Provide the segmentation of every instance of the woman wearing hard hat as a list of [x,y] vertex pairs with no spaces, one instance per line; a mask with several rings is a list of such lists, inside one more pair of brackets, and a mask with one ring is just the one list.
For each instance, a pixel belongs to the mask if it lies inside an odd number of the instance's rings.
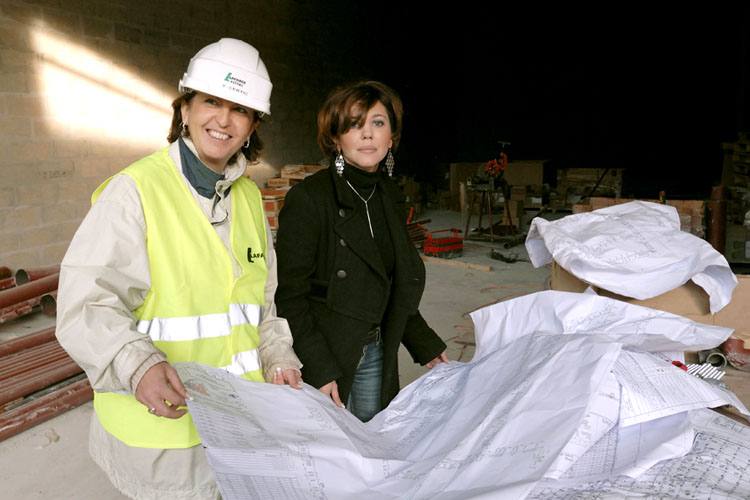
[[363,421],[367,421],[388,404],[398,391],[398,349],[402,342],[415,360],[429,368],[447,361],[444,343],[419,314],[418,307],[424,287],[425,268],[407,233],[405,199],[391,177],[394,162],[392,152],[398,147],[401,131],[402,106],[399,96],[391,89],[380,82],[363,82],[333,90],[318,114],[318,144],[331,158],[330,168],[319,172],[293,187],[287,195],[280,216],[277,244],[279,259],[279,285],[276,296],[279,314],[288,320],[294,337],[295,350],[304,364],[302,374],[306,382],[317,387],[338,405],[347,408]]
[[193,361],[219,367],[250,380],[271,382],[299,388],[301,364],[293,351],[288,325],[275,312],[276,265],[272,239],[257,186],[243,176],[247,161],[254,161],[263,147],[257,133],[263,115],[270,112],[271,81],[256,49],[242,41],[225,38],[202,49],[192,58],[179,86],[181,94],[173,103],[173,118],[168,147],[136,162],[103,183],[92,196],[93,205],[73,239],[62,264],[59,291],[57,336],[61,344],[86,372],[95,393],[89,448],[92,456],[120,491],[133,498],[219,498],[219,493],[185,403],[188,394],[170,362]]

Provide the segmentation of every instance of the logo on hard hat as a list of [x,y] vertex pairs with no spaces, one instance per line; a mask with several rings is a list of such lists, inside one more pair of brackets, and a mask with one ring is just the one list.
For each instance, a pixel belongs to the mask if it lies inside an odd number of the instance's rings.
[[229,72],[226,76],[224,80],[225,81],[238,86],[244,86],[246,83],[246,81],[240,79],[232,76],[232,72]]

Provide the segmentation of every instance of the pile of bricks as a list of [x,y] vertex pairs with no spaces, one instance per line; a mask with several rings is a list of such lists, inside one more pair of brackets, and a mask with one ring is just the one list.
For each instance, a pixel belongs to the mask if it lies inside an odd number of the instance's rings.
[[272,188],[261,188],[261,193],[264,206],[264,210],[270,226],[274,239],[278,228],[278,215],[284,203],[285,197],[290,187]]
[[280,177],[268,178],[267,183],[268,187],[261,189],[265,212],[275,241],[276,234],[278,227],[278,216],[280,211],[283,206],[285,197],[289,189],[295,184],[323,169],[327,168],[327,166],[315,164],[301,164],[297,165],[287,165],[281,168]]
[[269,188],[277,188],[290,187],[319,171],[328,167],[324,165],[314,164],[299,164],[297,165],[287,165],[281,168],[280,175],[277,177],[267,179],[267,184]]

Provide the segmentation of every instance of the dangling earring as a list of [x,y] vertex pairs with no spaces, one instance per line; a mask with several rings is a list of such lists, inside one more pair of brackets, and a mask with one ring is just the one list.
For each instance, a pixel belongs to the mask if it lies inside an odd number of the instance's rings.
[[250,146],[250,137],[248,137],[248,138],[244,144],[243,147],[244,149],[248,149]]
[[183,122],[181,126],[183,136],[187,136],[188,134],[188,124]]
[[340,178],[343,174],[345,162],[341,151],[340,149],[334,163],[336,167],[336,172]]
[[395,163],[393,155],[390,148],[389,148],[385,164],[387,169],[388,175],[388,176],[392,178],[393,170]]

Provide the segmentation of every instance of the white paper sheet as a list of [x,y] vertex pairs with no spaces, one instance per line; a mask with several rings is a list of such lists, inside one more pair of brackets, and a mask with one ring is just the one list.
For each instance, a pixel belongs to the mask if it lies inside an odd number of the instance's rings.
[[[518,340],[505,356],[501,350],[476,362],[445,365],[405,388],[387,409],[365,425],[308,385],[300,392],[287,387],[247,382],[215,369],[192,364],[176,364],[182,378],[195,400],[188,405],[207,449],[208,458],[217,475],[224,499],[255,498],[248,491],[265,491],[269,498],[309,498],[295,495],[321,488],[321,498],[466,498],[490,492],[509,498],[523,498],[547,469],[576,430],[587,411],[590,395],[613,367],[620,346],[609,343],[593,343],[583,336],[530,335]],[[555,385],[548,383],[548,371],[555,368],[568,374],[557,379],[566,389],[564,397]],[[569,371],[567,358],[582,355],[591,360],[585,366]],[[228,413],[210,403],[227,400],[240,405],[241,411]],[[212,434],[241,434],[235,445],[230,439],[215,439]],[[550,432],[549,419],[555,420],[554,432]],[[282,481],[287,496],[279,496]],[[205,387],[207,396],[192,387]],[[260,471],[255,467],[258,463],[267,464]],[[225,429],[217,431],[216,422]]]
[[695,431],[694,443],[689,453],[682,457],[657,463],[635,479],[624,476],[615,476],[600,481],[582,482],[578,479],[540,482],[527,498],[531,500],[569,500],[634,499],[693,500],[697,499],[738,500],[750,498],[750,480],[747,469],[750,458],[750,427],[706,409],[691,412],[691,418]]
[[[416,499],[525,498],[544,477],[561,478],[555,483],[544,482],[545,488],[623,474],[634,476],[647,473],[653,464],[689,453],[692,431],[685,412],[674,414],[672,405],[652,396],[666,379],[655,377],[651,387],[645,381],[655,359],[670,369],[680,370],[648,351],[682,350],[686,338],[700,345],[716,345],[731,333],[730,329],[693,323],[683,318],[600,297],[560,292],[543,292],[484,308],[471,314],[476,326],[477,353],[471,362],[441,365],[402,390],[390,406],[365,425],[309,385],[300,392],[285,386],[249,382],[214,368],[189,363],[176,365],[181,377],[195,399],[188,404],[225,499],[265,498],[284,499]],[[625,381],[631,395],[623,396],[616,366],[639,373]],[[630,426],[621,426],[623,408],[643,405]],[[723,400],[718,396],[698,398],[697,406]]]
[[519,337],[535,332],[573,333],[594,334],[600,337],[605,336],[613,341],[648,352],[667,351],[705,350],[718,346],[732,333],[733,329],[694,322],[684,317],[596,295],[554,291],[545,291],[524,296],[474,311],[471,315],[475,328],[476,345],[475,358],[480,358],[488,353],[501,348]]
[[669,360],[653,354],[623,350],[616,363],[613,372],[621,386],[620,426],[625,427],[694,409],[732,405],[740,409],[744,413],[750,415],[742,403],[732,392],[694,376],[679,368],[670,364]]
[[711,312],[716,313],[729,303],[737,281],[725,258],[706,241],[686,232],[681,231],[679,217],[674,207],[648,202],[634,201],[585,213],[571,215],[555,221],[548,221],[539,217],[533,219],[527,236],[526,245],[530,259],[536,268],[554,260],[565,269],[583,281],[622,295],[639,299],[646,299],[659,295],[682,285],[691,279],[709,294]]

